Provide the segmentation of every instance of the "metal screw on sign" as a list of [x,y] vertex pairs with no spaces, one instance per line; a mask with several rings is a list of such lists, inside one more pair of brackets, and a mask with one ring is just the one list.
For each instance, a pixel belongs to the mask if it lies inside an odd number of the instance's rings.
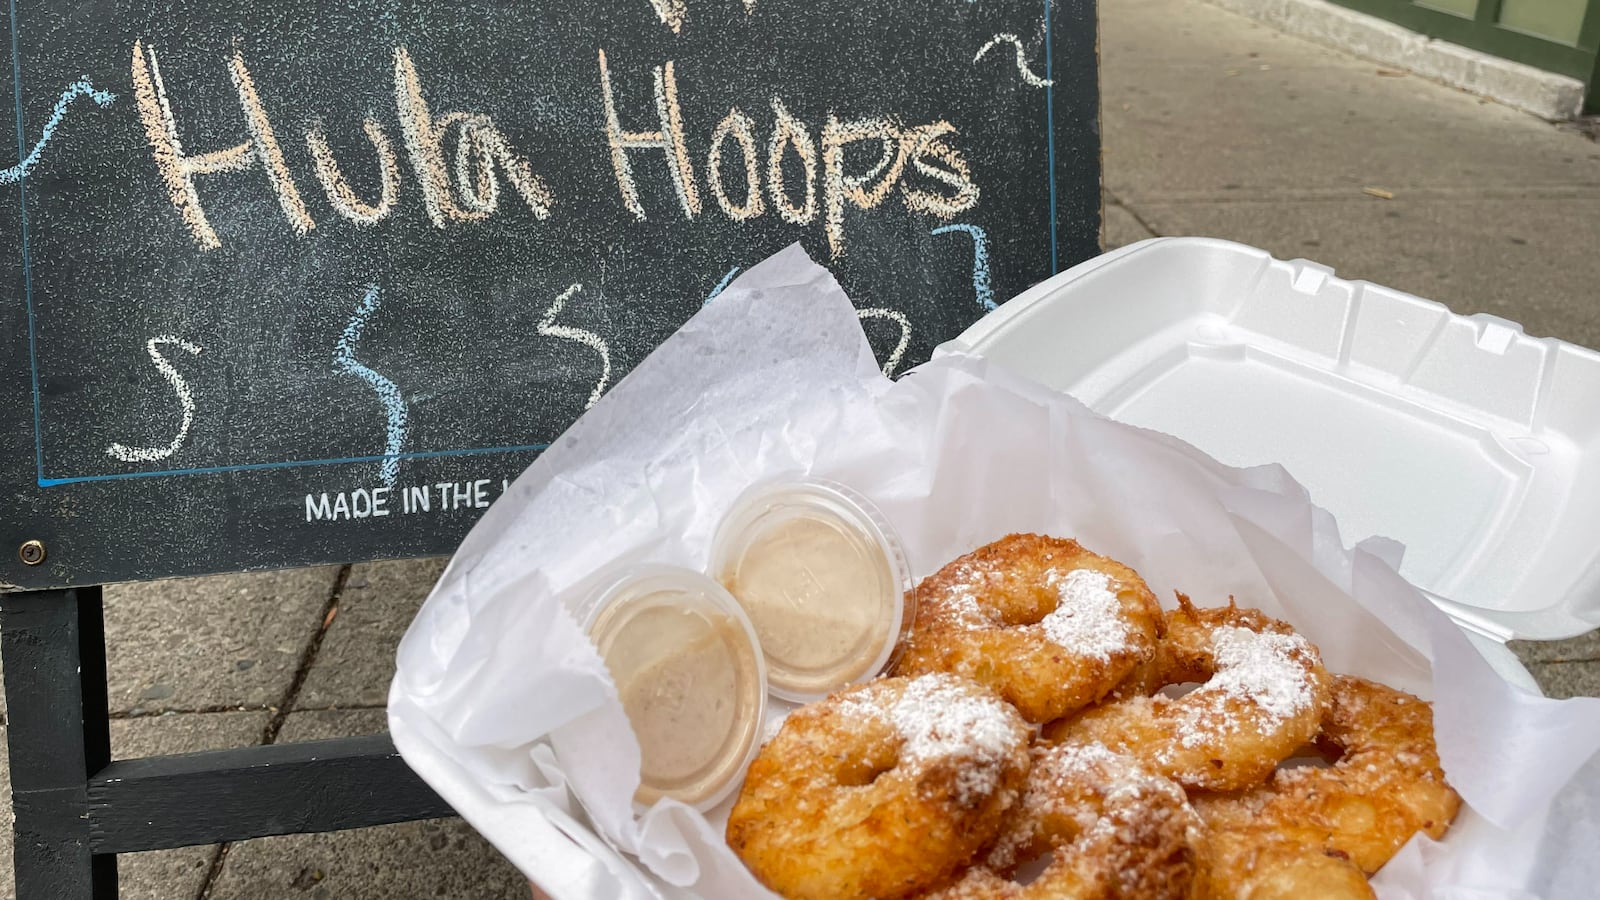
[[18,556],[25,565],[34,566],[41,564],[46,559],[46,548],[40,540],[28,540],[19,547]]

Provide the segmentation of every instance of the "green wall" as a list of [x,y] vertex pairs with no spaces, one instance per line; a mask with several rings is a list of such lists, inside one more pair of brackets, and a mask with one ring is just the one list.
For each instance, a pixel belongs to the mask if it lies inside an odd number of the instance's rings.
[[1600,0],[1332,0],[1341,5],[1380,17],[1430,36],[1582,80],[1588,85],[1586,112],[1600,114]]

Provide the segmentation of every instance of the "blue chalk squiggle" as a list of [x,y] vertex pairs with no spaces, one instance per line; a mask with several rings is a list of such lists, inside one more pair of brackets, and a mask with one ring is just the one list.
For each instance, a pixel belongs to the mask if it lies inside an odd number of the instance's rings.
[[408,415],[406,405],[397,385],[385,376],[359,363],[353,356],[367,321],[380,305],[380,287],[375,284],[370,286],[357,310],[346,326],[335,347],[334,363],[337,370],[357,377],[368,383],[375,391],[384,405],[387,419],[386,445],[379,479],[387,486],[392,487],[397,479],[401,451],[406,437]]
[[733,267],[728,272],[710,293],[703,302],[703,306],[708,304],[723,292],[741,270],[740,267]]
[[117,99],[113,92],[96,89],[86,76],[67,87],[55,104],[52,114],[42,131],[39,139],[29,154],[12,167],[0,171],[0,184],[9,184],[21,181],[38,162],[45,148],[53,137],[56,129],[65,116],[71,103],[80,96],[88,96],[101,108],[107,107]]
[[986,232],[979,226],[967,224],[954,224],[933,229],[930,233],[936,235],[962,231],[971,237],[974,245],[973,276],[972,276],[975,298],[985,310],[993,310],[997,308],[994,298],[990,274],[989,258]]

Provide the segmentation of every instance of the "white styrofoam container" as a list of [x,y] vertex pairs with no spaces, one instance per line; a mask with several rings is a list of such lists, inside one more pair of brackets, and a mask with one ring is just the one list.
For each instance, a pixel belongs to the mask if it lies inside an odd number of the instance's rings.
[[1600,353],[1550,338],[1530,338],[1514,323],[1487,315],[1457,316],[1441,304],[1369,283],[1336,278],[1330,268],[1304,260],[1281,261],[1254,247],[1207,238],[1158,238],[1128,246],[1073,267],[1014,298],[939,349],[977,354],[1072,395],[1103,415],[1180,437],[1227,465],[1281,464],[1336,516],[1347,544],[1375,535],[1405,544],[1402,573],[1470,631],[1501,670],[1526,686],[1531,680],[1501,643],[1510,639],[1561,639],[1600,627]]

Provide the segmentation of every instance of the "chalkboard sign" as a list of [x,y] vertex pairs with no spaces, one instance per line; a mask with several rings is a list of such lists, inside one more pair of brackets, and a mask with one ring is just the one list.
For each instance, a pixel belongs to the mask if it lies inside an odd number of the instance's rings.
[[1100,215],[1095,20],[1090,0],[481,0],[100,0],[90,4],[11,0],[2,79],[16,103],[17,164],[0,171],[0,257],[10,261],[0,296],[4,319],[3,587],[39,587],[448,552],[510,478],[736,273],[798,239],[839,277],[888,371],[904,370],[1004,298],[1096,252]]

